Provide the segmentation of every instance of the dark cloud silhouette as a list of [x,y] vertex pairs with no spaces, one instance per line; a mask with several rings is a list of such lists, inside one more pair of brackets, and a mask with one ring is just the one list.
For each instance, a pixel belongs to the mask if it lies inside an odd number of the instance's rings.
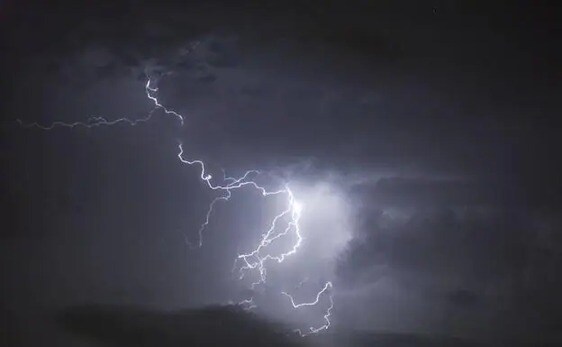
[[[562,282],[556,279],[556,268],[561,265],[562,258],[551,251],[552,243],[544,244],[544,238],[550,233],[547,228],[536,225],[544,216],[533,215],[527,208],[512,208],[499,205],[462,205],[455,208],[455,204],[445,203],[446,207],[424,206],[423,200],[419,200],[415,189],[406,189],[412,193],[411,199],[388,210],[371,210],[370,217],[364,220],[358,239],[350,247],[340,263],[341,285],[355,291],[359,288],[376,286],[377,282],[392,279],[401,290],[414,290],[419,296],[416,300],[432,304],[433,316],[442,316],[446,321],[453,312],[461,314],[479,312],[482,322],[501,320],[502,324],[497,324],[491,329],[493,333],[513,331],[515,326],[530,333],[542,330],[555,332],[559,328],[552,324],[558,315],[552,308],[562,304],[556,295],[562,288]],[[465,323],[473,319],[466,315],[460,320]],[[557,229],[561,226],[556,222],[548,227]],[[420,316],[431,313],[422,309]],[[395,196],[403,198],[403,194],[399,191]],[[384,290],[379,290],[380,296],[385,297]],[[384,202],[377,202],[378,206],[385,206]],[[451,195],[457,195],[453,189]]]
[[115,343],[121,346],[184,346],[188,345],[203,346],[219,346],[223,345],[236,346],[299,346],[303,343],[284,328],[262,320],[253,314],[234,306],[230,307],[209,307],[200,309],[175,312],[162,312],[140,307],[107,306],[92,305],[70,308],[60,313],[58,321],[67,331],[80,335],[87,339],[109,343]]

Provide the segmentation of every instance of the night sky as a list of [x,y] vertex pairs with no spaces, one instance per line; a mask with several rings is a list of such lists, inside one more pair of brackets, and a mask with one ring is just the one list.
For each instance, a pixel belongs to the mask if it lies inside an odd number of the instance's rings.
[[[562,7],[557,2],[401,1],[174,1],[7,1],[0,1],[0,57],[1,63],[0,188],[0,346],[191,346],[210,345],[283,346],[309,344],[325,346],[471,346],[479,342],[500,345],[562,343],[562,44]],[[250,251],[284,204],[283,197],[265,197],[249,187],[235,191],[230,201],[217,204],[199,249],[190,249],[185,240],[195,240],[210,203],[217,195],[201,181],[199,168],[181,163],[177,155],[180,142],[186,158],[203,160],[214,177],[243,175],[249,169],[261,170],[255,181],[273,191],[288,184],[303,208],[300,221],[303,246],[283,264],[270,263],[267,283],[251,290],[252,277],[239,280],[232,264],[238,253]],[[150,77],[160,104],[184,116],[185,125],[159,107],[147,122],[42,130],[32,123],[48,126],[56,121],[92,123],[92,117],[142,119],[154,108],[144,89]],[[328,280],[334,304],[327,332],[301,339],[290,331],[321,325],[329,303],[327,294],[312,308],[293,309],[283,290],[300,302],[310,301]],[[258,307],[249,311],[235,304],[252,295]],[[282,238],[275,247],[291,246],[296,240]]]

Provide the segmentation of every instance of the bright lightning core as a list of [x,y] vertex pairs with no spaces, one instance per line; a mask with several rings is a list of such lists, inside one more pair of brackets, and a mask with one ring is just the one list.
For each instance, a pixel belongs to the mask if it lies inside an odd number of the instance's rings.
[[[349,238],[348,211],[340,196],[327,184],[302,185],[288,183],[277,189],[269,189],[257,183],[255,177],[261,174],[258,170],[249,170],[239,177],[223,177],[218,179],[211,174],[203,161],[187,157],[181,142],[177,150],[177,157],[181,163],[199,168],[199,177],[209,190],[217,194],[210,204],[204,220],[198,230],[198,239],[194,242],[188,239],[188,244],[193,248],[204,248],[204,234],[210,223],[217,203],[229,201],[235,191],[243,189],[253,189],[259,192],[264,199],[274,196],[285,198],[284,207],[273,216],[268,228],[262,232],[255,244],[251,244],[238,254],[234,262],[233,272],[239,280],[246,281],[251,278],[248,285],[255,294],[240,301],[239,305],[251,309],[260,307],[267,308],[276,299],[260,294],[264,287],[276,288],[277,300],[283,299],[282,305],[294,312],[303,312],[310,307],[321,311],[314,313],[314,317],[301,320],[299,324],[309,324],[303,329],[295,329],[302,335],[317,333],[331,327],[331,316],[334,305],[332,290],[336,256],[342,251]],[[149,121],[158,109],[167,116],[171,116],[177,119],[180,126],[184,125],[184,116],[162,105],[157,97],[158,89],[149,78],[144,86],[146,98],[153,103],[153,109],[143,118],[138,119],[122,118],[111,120],[99,116],[91,117],[85,122],[68,123],[56,121],[49,125],[34,123],[26,124],[18,120],[23,127],[36,127],[46,131],[59,127],[71,128],[80,127],[92,128],[100,126],[112,126],[120,123],[124,123],[132,126]],[[314,324],[304,323],[313,321],[319,317]]]
[[[331,280],[336,277],[336,266],[339,256],[345,249],[351,237],[351,207],[344,194],[338,190],[332,182],[326,181],[311,183],[302,183],[293,181],[290,185],[292,199],[290,203],[291,207],[279,214],[270,228],[261,234],[256,242],[258,246],[242,252],[238,255],[236,273],[250,286],[255,289],[251,304],[256,305],[266,313],[282,320],[293,322],[301,335],[317,333],[327,329],[331,326],[335,289]],[[280,296],[266,292],[263,288],[281,288]],[[299,226],[297,230],[291,224],[295,220]]]

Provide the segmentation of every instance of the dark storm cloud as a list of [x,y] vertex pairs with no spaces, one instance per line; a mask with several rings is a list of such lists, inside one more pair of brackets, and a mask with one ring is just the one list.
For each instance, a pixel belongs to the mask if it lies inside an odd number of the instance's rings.
[[[342,317],[363,319],[363,327],[407,329],[427,321],[423,329],[465,334],[497,326],[496,334],[557,332],[562,285],[556,274],[561,264],[560,212],[562,186],[559,175],[560,52],[555,49],[555,12],[545,7],[479,5],[473,2],[268,2],[258,5],[252,1],[236,6],[230,3],[184,4],[104,3],[98,6],[34,4],[15,8],[3,26],[3,50],[10,63],[3,66],[7,102],[2,104],[4,119],[44,120],[83,120],[93,113],[142,117],[148,107],[142,91],[146,68],[159,82],[162,102],[187,115],[187,126],[179,130],[160,118],[148,128],[46,133],[23,131],[9,125],[2,128],[3,182],[2,207],[10,226],[1,232],[10,250],[1,255],[10,262],[7,278],[19,286],[1,288],[10,297],[32,296],[34,302],[101,301],[152,302],[167,305],[201,304],[224,296],[226,270],[221,270],[247,236],[230,229],[251,229],[252,221],[235,221],[236,211],[224,207],[225,216],[208,236],[210,251],[185,259],[182,230],[198,224],[209,198],[190,177],[194,173],[175,165],[175,140],[182,139],[193,155],[235,171],[250,167],[271,168],[297,178],[333,175],[349,192],[357,222],[355,238],[340,259],[338,284],[345,291],[368,292],[335,305]],[[225,242],[224,231],[237,242]]]
[[396,177],[386,177],[376,181],[368,191],[363,187],[357,187],[358,193],[382,205],[393,207],[399,207],[418,206],[423,205],[428,207],[433,206],[469,206],[489,204],[495,204],[499,198],[497,190],[484,190],[479,186],[479,182],[464,180],[460,178],[418,178]]
[[86,306],[67,309],[59,314],[58,321],[65,329],[94,341],[110,342],[125,346],[180,346],[191,345],[268,346],[296,346],[301,345],[296,336],[292,337],[282,333],[280,327],[272,323],[261,320],[256,316],[237,307],[212,307],[189,311],[173,312],[160,312],[140,307],[122,307]]
[[[435,324],[443,329],[465,334],[472,328],[463,325],[478,316],[481,321],[480,332],[491,335],[516,330],[523,334],[541,330],[553,332],[560,328],[554,322],[559,320],[559,313],[551,307],[559,307],[562,303],[556,294],[562,290],[562,282],[557,279],[557,269],[562,263],[562,257],[557,249],[561,246],[557,230],[562,227],[558,219],[548,216],[552,213],[524,204],[511,203],[493,196],[486,198],[485,190],[491,190],[494,186],[469,184],[447,180],[442,184],[424,179],[380,179],[375,188],[375,194],[364,193],[362,217],[357,229],[358,235],[340,262],[340,281],[351,291],[358,291],[362,288],[373,288],[370,294],[383,300],[390,295],[382,289],[377,289],[377,283],[392,280],[399,290],[413,291],[414,301],[431,303],[432,311],[410,312],[414,315],[440,317],[444,320]],[[494,323],[493,329],[485,329],[485,323],[500,319],[502,324]]]
[[[484,165],[488,173],[511,176],[506,165],[515,165],[518,171],[527,166],[528,156],[520,156],[514,163],[505,162],[513,150],[519,151],[525,125],[518,125],[520,117],[504,99],[526,100],[525,111],[542,101],[535,96],[520,97],[529,87],[524,85],[531,74],[518,43],[502,36],[505,27],[493,28],[493,36],[473,21],[484,9],[476,7],[452,23],[464,6],[439,9],[442,17],[417,11],[432,9],[423,5],[403,7],[388,4],[349,8],[335,2],[322,11],[314,2],[295,7],[273,4],[259,8],[249,3],[241,7],[193,6],[192,10],[174,13],[174,5],[108,6],[64,17],[68,23],[57,42],[75,42],[69,54],[57,49],[54,54],[66,57],[57,63],[60,68],[75,62],[98,77],[118,66],[130,66],[142,77],[145,63],[162,72],[174,71],[180,75],[172,82],[164,82],[167,92],[163,97],[178,109],[193,113],[194,128],[215,127],[198,132],[205,138],[198,139],[196,134],[188,134],[196,144],[204,141],[238,146],[243,154],[258,147],[257,157],[317,157],[339,168],[343,164],[394,167],[408,166],[416,169],[482,173]],[[248,69],[257,69],[270,83],[251,78]],[[194,42],[200,42],[198,57],[186,53]],[[233,88],[228,68],[240,71]],[[504,86],[506,75],[522,77]],[[515,57],[516,66],[498,64],[497,60],[510,61]],[[208,109],[220,97],[222,109]],[[291,130],[291,141],[287,144],[286,133],[278,129]],[[505,118],[515,118],[515,122],[506,128]],[[206,94],[207,101],[189,100]],[[100,21],[96,13],[106,13],[106,20]],[[534,87],[545,75],[539,71]],[[491,20],[497,17],[496,12],[487,13]],[[402,26],[405,21],[411,29],[405,32]],[[499,71],[494,74],[488,72],[497,65]],[[543,126],[534,120],[530,128]],[[494,52],[487,57],[476,52]],[[135,58],[128,63],[124,54]],[[314,143],[309,140],[312,133],[317,139]]]

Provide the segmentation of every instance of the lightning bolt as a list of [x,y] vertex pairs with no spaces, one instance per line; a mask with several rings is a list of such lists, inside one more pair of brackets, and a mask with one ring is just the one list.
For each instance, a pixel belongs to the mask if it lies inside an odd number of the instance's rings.
[[251,310],[255,308],[257,308],[257,306],[255,303],[253,298],[248,298],[250,299],[246,299],[239,302],[238,305],[242,307],[247,310]]
[[170,110],[165,107],[161,104],[160,103],[156,97],[151,94],[159,92],[157,87],[151,87],[151,81],[149,77],[145,86],[145,91],[148,99],[149,99],[154,102],[155,107],[163,110],[165,114],[170,115],[172,115],[178,118],[182,127],[184,124],[184,117],[180,114],[172,110]]
[[[257,270],[259,274],[259,280],[251,284],[252,290],[257,285],[266,282],[267,271],[266,264],[269,260],[273,260],[279,263],[283,262],[286,257],[296,253],[301,244],[303,239],[300,232],[299,222],[301,215],[302,205],[296,201],[292,192],[287,185],[284,191],[287,196],[287,205],[286,209],[274,217],[270,227],[267,231],[263,233],[260,241],[256,248],[248,253],[243,253],[238,255],[236,261],[241,261],[243,265],[239,269],[240,275],[240,279],[244,278],[245,273],[250,270]],[[291,249],[277,256],[269,254],[262,254],[272,242],[292,232],[296,235],[296,240]],[[278,223],[284,216],[289,216],[289,221],[285,229],[280,232],[276,232]]]
[[[255,178],[262,173],[257,170],[249,170],[239,177],[227,177],[223,170],[223,178],[217,183],[212,174],[210,174],[204,162],[198,159],[187,159],[184,154],[183,144],[179,142],[177,156],[180,162],[187,165],[199,167],[199,179],[212,191],[221,193],[211,201],[204,219],[198,230],[198,240],[195,244],[186,238],[187,244],[192,248],[201,248],[203,244],[203,233],[209,225],[216,203],[229,201],[232,196],[233,191],[246,188],[255,189],[264,197],[284,195],[286,199],[286,207],[273,218],[268,229],[263,233],[257,246],[248,252],[238,254],[234,261],[233,271],[237,269],[240,281],[250,272],[256,272],[259,279],[251,284],[252,289],[261,284],[265,284],[267,280],[267,266],[269,262],[282,263],[288,257],[295,254],[302,245],[303,239],[299,223],[303,209],[303,205],[297,201],[288,184],[281,189],[275,190],[269,190],[256,182]],[[59,127],[72,128],[79,127],[92,128],[100,126],[111,126],[123,123],[133,126],[150,121],[156,110],[161,110],[167,115],[177,118],[182,127],[184,123],[184,116],[173,110],[166,108],[157,98],[158,88],[154,86],[152,81],[148,77],[145,87],[146,97],[153,102],[153,108],[144,118],[132,119],[125,117],[111,120],[98,116],[92,116],[85,122],[75,122],[71,123],[56,121],[46,126],[36,122],[25,123],[19,119],[15,120],[24,128],[34,127],[48,131]],[[302,307],[319,305],[321,295],[327,294],[330,304],[324,316],[325,324],[317,328],[311,327],[307,332],[297,331],[301,336],[317,333],[330,327],[330,318],[333,307],[333,299],[331,294],[332,282],[327,282],[323,288],[317,294],[314,301],[296,304],[292,296],[284,292],[280,293],[290,298],[293,309],[298,309]],[[277,240],[285,237],[291,233],[296,239],[290,248],[278,255],[268,253],[268,247]],[[253,297],[238,302],[240,306],[250,310],[257,307]],[[280,229],[281,224],[286,226]]]
[[16,122],[21,126],[25,128],[30,128],[34,127],[39,128],[43,130],[53,130],[54,128],[63,127],[70,128],[81,127],[90,128],[97,127],[103,125],[109,126],[116,125],[120,123],[125,123],[134,126],[140,123],[148,122],[151,119],[154,112],[157,108],[155,108],[151,111],[150,111],[146,117],[132,120],[126,117],[117,119],[110,121],[103,117],[97,116],[92,116],[85,122],[77,122],[69,123],[58,121],[56,121],[48,125],[43,125],[37,122],[30,123],[26,123],[19,119],[16,119]]
[[319,302],[321,297],[324,293],[328,293],[327,297],[330,303],[323,317],[325,322],[325,324],[317,328],[309,327],[308,332],[303,332],[299,329],[294,330],[302,336],[306,336],[311,334],[315,334],[323,330],[326,330],[330,327],[331,323],[330,319],[332,310],[334,305],[333,298],[331,294],[327,292],[333,288],[333,284],[329,281],[325,283],[325,284],[322,290],[317,293],[315,300],[309,302],[305,302],[297,304],[294,299],[291,295],[285,292],[280,292],[289,298],[293,308],[298,309],[303,307],[312,306],[316,306]]
[[197,246],[196,246],[188,240],[188,245],[193,248],[198,247],[202,247],[203,243],[203,233],[209,224],[216,203],[220,201],[227,201],[231,198],[233,190],[249,187],[256,189],[264,196],[276,195],[281,194],[286,192],[286,190],[269,191],[264,187],[259,185],[254,181],[250,179],[251,176],[260,174],[260,171],[256,170],[250,170],[246,172],[240,178],[226,177],[223,178],[223,184],[219,184],[213,183],[213,176],[207,172],[205,164],[202,160],[189,160],[184,158],[183,154],[184,154],[183,146],[180,142],[178,146],[179,150],[178,154],[178,158],[182,163],[190,165],[198,165],[200,168],[200,179],[205,182],[208,188],[215,191],[221,191],[224,195],[214,198],[210,204],[206,214],[205,220],[201,225],[198,231],[199,240]]
[[174,116],[179,119],[181,125],[183,126],[184,122],[184,117],[178,113],[163,106],[153,94],[154,93],[158,92],[158,88],[150,86],[152,83],[149,77],[145,86],[145,91],[147,98],[153,102],[154,106],[152,110],[145,117],[137,119],[132,119],[124,117],[109,121],[105,117],[97,116],[92,116],[88,118],[86,122],[77,122],[67,123],[69,122],[56,121],[48,125],[43,125],[37,122],[27,123],[23,122],[20,118],[15,121],[21,126],[25,128],[30,128],[34,127],[48,131],[58,127],[73,128],[77,127],[92,128],[104,125],[105,126],[110,126],[125,123],[131,126],[135,126],[140,123],[145,123],[150,120],[157,109],[161,109],[165,114]]

